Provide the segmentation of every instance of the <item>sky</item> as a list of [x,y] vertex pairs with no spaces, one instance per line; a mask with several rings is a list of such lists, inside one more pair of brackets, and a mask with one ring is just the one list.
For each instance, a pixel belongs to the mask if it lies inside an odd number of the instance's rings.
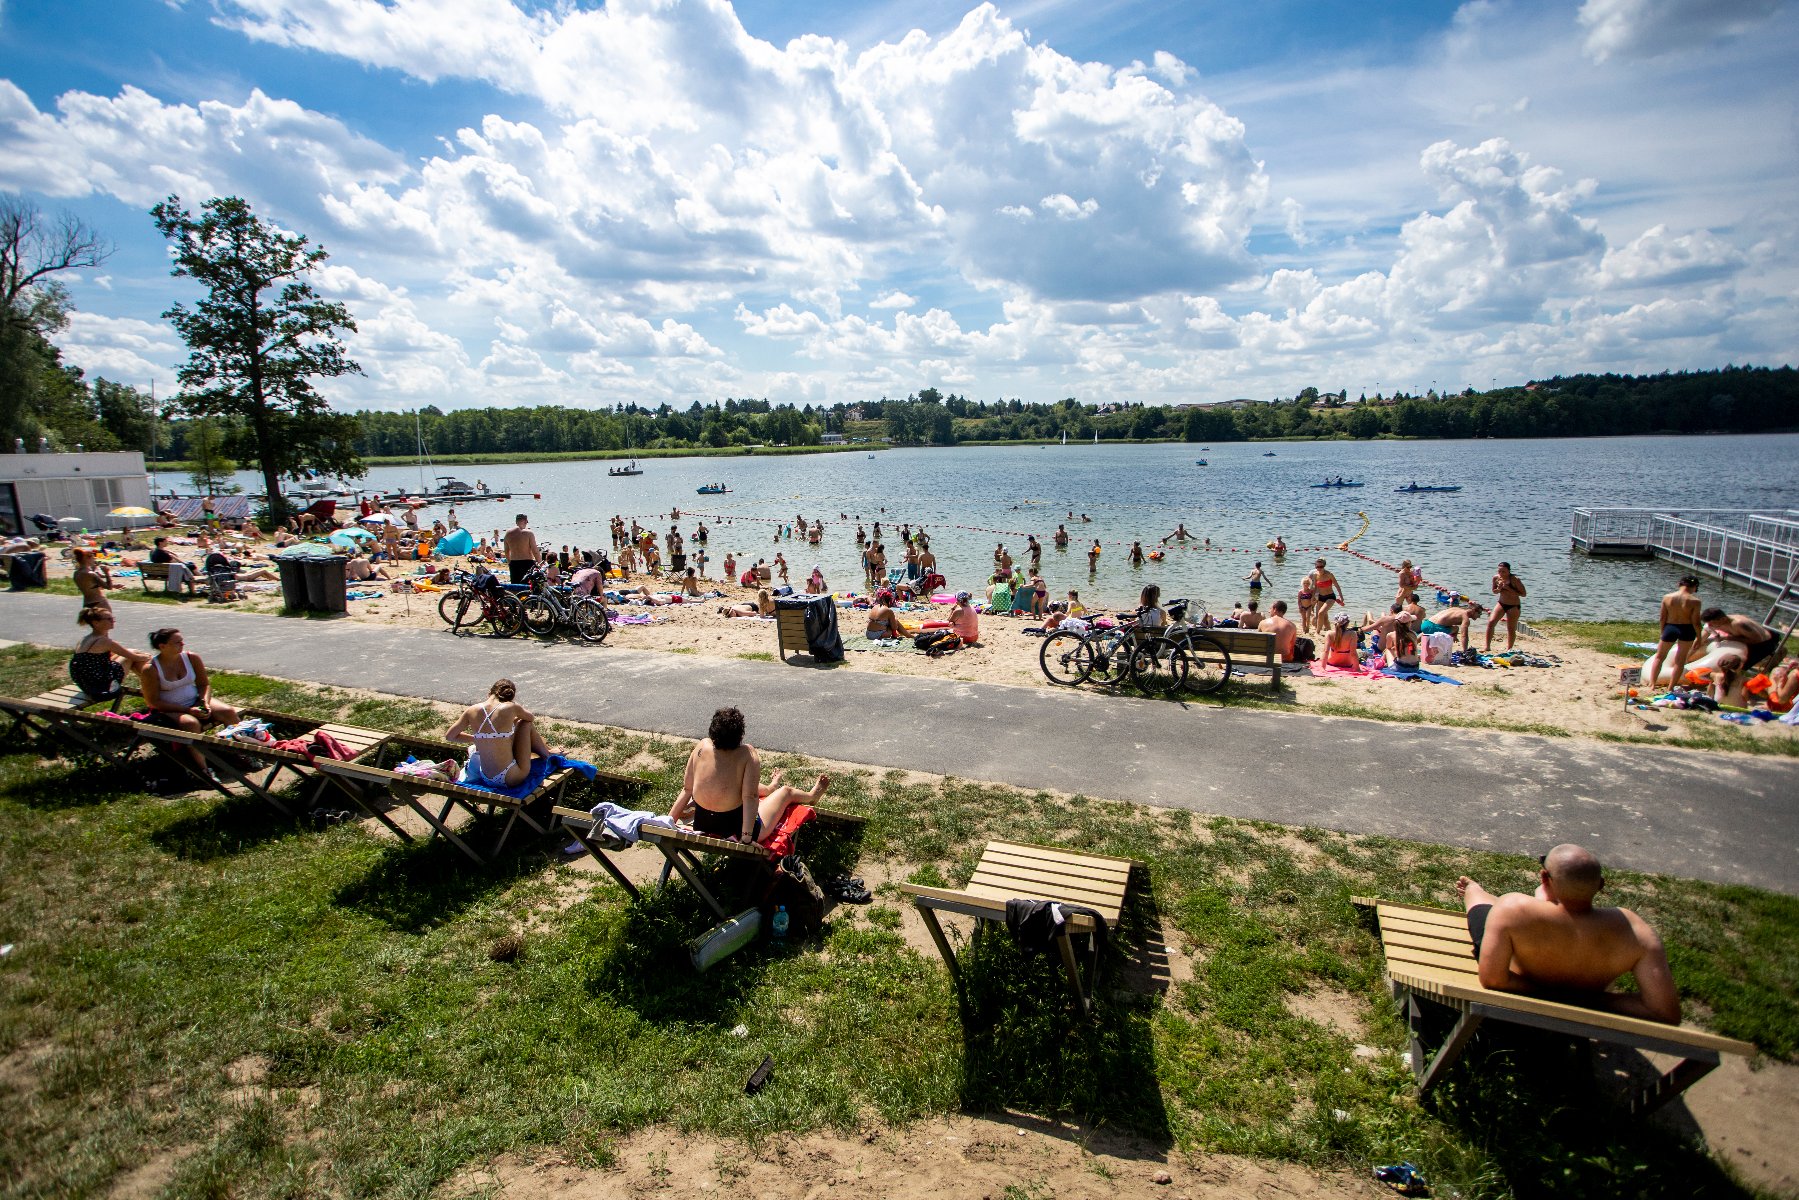
[[171,395],[186,351],[160,313],[194,297],[147,214],[156,201],[234,195],[330,252],[315,285],[355,315],[348,348],[366,372],[324,386],[338,408],[709,403],[733,396],[811,405],[905,396],[929,386],[981,400],[1189,403],[1292,395],[1305,386],[1361,394],[1479,389],[1579,371],[1643,373],[1799,359],[1799,80],[1799,4],[1786,0],[1641,0],[1300,3],[1295,0],[1029,0],[1014,4],[657,0],[0,0],[0,189],[87,221],[116,245],[107,263],[67,280],[76,311],[54,341],[84,371]]

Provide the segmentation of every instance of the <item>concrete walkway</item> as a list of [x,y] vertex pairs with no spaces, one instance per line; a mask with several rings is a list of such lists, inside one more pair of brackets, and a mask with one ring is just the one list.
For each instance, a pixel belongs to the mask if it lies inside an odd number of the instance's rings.
[[[756,745],[839,760],[1365,834],[1379,834],[1494,851],[1537,853],[1562,840],[1584,843],[1612,865],[1799,894],[1799,761],[1303,715],[1176,705],[1071,691],[967,683],[625,649],[627,629],[602,647],[453,637],[448,632],[229,612],[121,602],[119,640],[142,647],[151,628],[174,623],[213,667],[467,704],[503,674],[519,682],[521,700],[541,715],[689,737],[700,736],[714,707],[731,702],[745,709]],[[77,638],[72,597],[9,593],[0,597],[0,638],[71,647]]]

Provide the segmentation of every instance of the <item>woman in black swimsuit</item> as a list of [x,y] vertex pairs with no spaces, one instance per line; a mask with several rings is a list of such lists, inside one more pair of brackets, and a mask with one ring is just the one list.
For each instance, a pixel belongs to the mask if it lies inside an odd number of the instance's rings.
[[128,648],[116,642],[112,635],[115,618],[110,607],[90,605],[79,611],[78,623],[89,627],[90,631],[79,643],[69,663],[70,677],[88,699],[99,702],[119,699],[126,670],[140,671],[148,661],[149,655]]

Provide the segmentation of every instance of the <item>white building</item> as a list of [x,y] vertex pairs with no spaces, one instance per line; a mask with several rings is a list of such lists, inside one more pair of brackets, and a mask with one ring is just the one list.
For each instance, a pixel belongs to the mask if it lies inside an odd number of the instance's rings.
[[149,482],[142,452],[115,452],[111,453],[78,453],[0,454],[0,525],[19,529],[31,515],[42,513],[54,518],[78,517],[91,529],[118,528],[122,522],[106,515],[121,506],[151,507]]
[[826,432],[821,434],[821,444],[828,445],[842,444],[845,440],[843,434],[834,432]]

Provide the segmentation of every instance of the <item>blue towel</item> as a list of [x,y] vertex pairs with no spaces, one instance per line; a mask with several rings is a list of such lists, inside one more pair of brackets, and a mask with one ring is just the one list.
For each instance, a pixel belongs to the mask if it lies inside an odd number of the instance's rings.
[[518,799],[524,798],[537,789],[552,772],[571,767],[580,772],[590,781],[596,776],[596,769],[592,764],[579,760],[570,759],[558,754],[552,754],[548,759],[535,759],[531,771],[516,787],[502,788],[463,782],[463,786],[471,787]]
[[1403,670],[1389,667],[1383,669],[1378,673],[1383,676],[1405,680],[1420,679],[1428,682],[1461,686],[1463,682],[1449,676],[1422,670]]

